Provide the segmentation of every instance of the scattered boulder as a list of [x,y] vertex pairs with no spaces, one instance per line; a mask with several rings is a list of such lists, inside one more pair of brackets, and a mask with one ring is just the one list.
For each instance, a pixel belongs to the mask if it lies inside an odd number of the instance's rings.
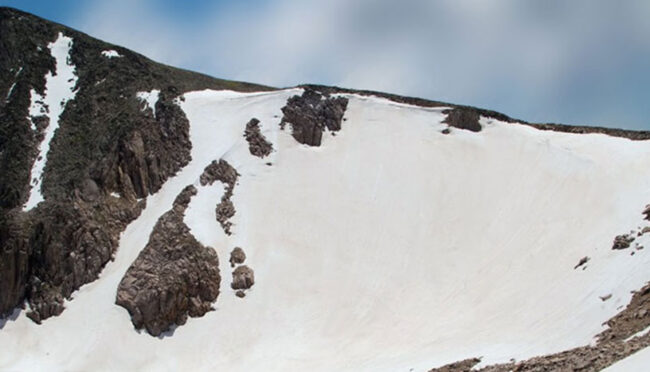
[[242,290],[237,290],[235,294],[237,297],[242,298],[246,296],[245,292]]
[[581,266],[587,263],[590,259],[588,256],[584,256],[586,257],[581,258],[578,263],[578,264],[573,268],[576,269]]
[[330,131],[335,132],[341,129],[341,123],[348,103],[348,99],[343,97],[331,97],[311,88],[306,87],[302,96],[294,96],[288,99],[286,105],[281,109],[284,115],[280,124],[281,129],[284,129],[287,123],[291,125],[292,131],[292,136],[300,143],[312,146],[320,146],[323,132],[326,129]]
[[603,296],[599,296],[599,297],[603,302],[609,300],[612,296],[611,292],[610,294],[605,295]]
[[273,148],[271,143],[267,141],[265,137],[262,134],[260,129],[259,120],[253,117],[246,125],[244,136],[249,144],[249,150],[251,154],[260,158],[264,158],[270,154]]
[[239,289],[248,289],[254,285],[254,273],[252,269],[245,265],[243,265],[238,267],[234,270],[232,274],[233,278],[231,285],[232,289],[238,290]]
[[635,239],[633,236],[626,234],[622,234],[624,235],[619,235],[614,238],[612,249],[616,250],[620,250],[628,248],[630,245]]
[[230,255],[230,259],[229,261],[231,265],[231,267],[233,267],[237,264],[243,264],[246,258],[245,252],[244,252],[242,248],[238,247],[235,247],[232,251]]

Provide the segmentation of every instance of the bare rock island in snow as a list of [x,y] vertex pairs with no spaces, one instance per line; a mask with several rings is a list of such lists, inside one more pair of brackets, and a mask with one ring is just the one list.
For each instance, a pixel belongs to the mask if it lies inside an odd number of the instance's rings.
[[135,328],[145,328],[150,334],[157,336],[164,332],[169,331],[172,326],[185,324],[188,316],[199,317],[212,309],[212,303],[217,299],[220,284],[219,263],[216,252],[212,248],[204,246],[193,237],[188,228],[183,222],[183,216],[192,196],[196,194],[196,188],[190,185],[179,194],[171,210],[160,217],[151,234],[150,240],[126,273],[118,288],[116,303],[128,309]]
[[0,351],[0,370],[291,370],[536,371],[545,370],[616,371],[635,370],[650,364],[650,254],[643,247],[650,244],[650,132],[526,122],[489,110],[384,93],[315,85],[282,89],[219,79],[162,65],[129,50],[11,8],[0,9],[0,136]]

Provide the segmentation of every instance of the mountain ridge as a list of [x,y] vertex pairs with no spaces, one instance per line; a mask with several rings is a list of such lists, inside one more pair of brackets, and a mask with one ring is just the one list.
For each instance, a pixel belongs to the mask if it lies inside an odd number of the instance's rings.
[[[648,131],[529,123],[489,110],[385,93],[308,84],[284,89],[224,80],[159,64],[139,54],[12,8],[0,8],[0,91],[9,93],[0,103],[0,299],[0,315],[9,316],[22,307],[39,328],[18,318],[15,324],[0,322],[0,346],[25,329],[35,334],[59,328],[74,316],[89,324],[103,323],[104,315],[122,326],[127,310],[136,329],[166,339],[179,326],[196,329],[188,317],[208,317],[218,296],[219,315],[245,312],[262,297],[267,303],[292,291],[312,299],[319,291],[347,300],[340,304],[361,303],[349,312],[364,314],[374,307],[386,311],[371,316],[408,323],[412,318],[401,318],[385,297],[402,297],[438,304],[425,294],[438,290],[463,267],[477,264],[469,256],[445,269],[436,255],[422,268],[404,257],[430,254],[436,238],[442,239],[440,256],[452,260],[460,250],[450,229],[461,225],[461,237],[485,234],[486,240],[504,232],[493,227],[504,219],[525,230],[543,226],[530,235],[541,241],[565,223],[561,207],[586,234],[587,244],[571,236],[565,249],[553,251],[563,279],[578,287],[582,282],[578,275],[590,275],[610,260],[640,270],[649,227],[641,215],[647,196],[643,187]],[[486,367],[491,370],[579,367],[595,371],[650,344],[649,335],[634,336],[650,324],[650,292],[645,285],[632,296],[618,288],[597,300],[608,313],[589,316],[608,321],[610,328],[596,344],[541,358]],[[56,133],[48,143],[42,184],[34,183],[32,171],[54,118],[43,97],[54,89],[47,77],[58,73],[54,42],[71,36],[66,63],[78,79],[63,107]],[[509,265],[533,269],[550,254],[536,246],[510,247],[523,233],[506,231],[507,241],[495,241],[489,258],[496,266],[474,268],[478,272],[499,271],[497,252],[511,247],[516,254]],[[110,288],[110,315],[76,307],[77,300],[88,301],[88,288]],[[338,239],[324,249],[312,248],[336,234],[342,220],[364,233],[350,250]],[[246,252],[232,273],[237,299],[223,283],[229,270],[224,250],[241,243]],[[382,241],[387,240],[406,251],[378,273],[364,270],[391,254]],[[348,279],[335,292],[310,279],[322,276]],[[287,255],[289,275],[270,275],[268,265]],[[503,212],[488,191],[518,198]],[[395,287],[383,277],[403,273],[407,271],[405,288]],[[260,219],[279,229],[282,225],[272,220],[290,219],[288,231],[265,231]],[[395,226],[411,228],[415,211],[427,224],[419,229],[398,231]],[[446,371],[470,369],[480,361],[474,358],[449,367]],[[301,265],[331,249],[338,260],[327,257],[304,269]],[[625,303],[631,297],[628,308],[612,319],[614,301]],[[44,200],[32,208],[25,205],[34,192],[42,192]],[[352,289],[366,279],[371,284],[358,287],[379,295],[376,300]],[[129,329],[125,341],[151,347]],[[461,360],[454,354],[420,361],[430,368],[434,360]],[[318,229],[302,231],[300,221],[319,221]],[[353,223],[356,219],[383,227],[383,232]],[[92,365],[90,361],[70,361],[73,370]],[[14,368],[12,357],[0,358],[0,367]],[[447,296],[442,306],[464,297],[462,292]],[[544,301],[531,291],[520,302]],[[395,332],[390,334],[405,344],[412,337]],[[609,286],[579,288],[590,295]],[[549,178],[548,190],[529,189]],[[247,224],[281,239],[266,239]],[[480,348],[462,351],[467,358],[478,355]],[[362,344],[345,344],[347,349],[363,351]],[[244,336],[233,349],[253,342]],[[479,238],[461,248],[481,247]],[[579,224],[584,219],[594,224],[593,231]],[[422,279],[437,279],[422,291]],[[590,204],[602,209],[577,213]],[[335,204],[333,215],[318,213]],[[285,191],[288,195],[276,203],[271,199]],[[357,247],[374,249],[359,257]],[[315,313],[309,306],[293,315]],[[427,318],[413,333],[436,320]],[[548,204],[549,215],[535,220]],[[535,254],[540,256],[532,261],[516,261]],[[247,322],[258,322],[265,317],[251,316]],[[543,286],[546,297],[555,292]],[[609,136],[572,136],[595,133]],[[332,197],[327,204],[317,197]]]

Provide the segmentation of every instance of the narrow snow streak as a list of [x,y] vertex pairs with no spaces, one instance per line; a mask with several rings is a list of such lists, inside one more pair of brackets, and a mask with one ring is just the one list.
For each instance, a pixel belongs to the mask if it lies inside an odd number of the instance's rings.
[[145,103],[144,111],[148,108],[152,110],[154,118],[156,115],[156,109],[155,107],[158,100],[160,91],[156,89],[154,89],[149,92],[138,92],[135,96]]
[[12,93],[14,88],[15,88],[16,82],[15,82],[10,86],[10,90],[9,88],[6,98],[6,100],[4,101],[8,102]]
[[39,152],[30,172],[31,188],[29,198],[23,210],[30,210],[44,200],[41,190],[42,178],[51,142],[59,125],[59,118],[67,103],[75,97],[76,93],[74,89],[78,78],[75,74],[75,67],[70,60],[70,53],[73,43],[72,38],[59,33],[57,39],[48,45],[52,56],[55,60],[55,71],[53,75],[50,70],[45,77],[46,81],[44,97],[32,89],[31,94],[31,104],[29,110],[29,118],[32,130],[37,131],[36,125],[33,118],[42,115],[46,115],[50,122],[45,129],[44,138],[39,145]]

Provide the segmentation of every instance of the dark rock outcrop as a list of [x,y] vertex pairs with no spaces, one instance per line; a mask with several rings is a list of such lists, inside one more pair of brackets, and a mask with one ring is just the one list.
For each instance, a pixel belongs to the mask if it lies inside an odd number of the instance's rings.
[[230,255],[230,259],[229,261],[231,265],[231,267],[233,267],[237,264],[241,264],[245,263],[246,255],[242,248],[238,247],[236,247],[231,251]]
[[612,249],[616,250],[620,250],[629,248],[630,244],[636,239],[634,237],[627,234],[622,234],[624,235],[619,235],[614,238],[614,243],[613,241]]
[[236,211],[231,199],[236,182],[239,175],[235,169],[230,164],[221,158],[219,161],[214,161],[205,168],[200,178],[201,186],[210,185],[216,181],[220,181],[225,185],[225,191],[220,202],[216,207],[216,218],[227,235],[231,235],[231,229],[232,223],[228,220],[235,215]]
[[245,265],[236,267],[232,274],[233,280],[232,278],[231,288],[237,290],[248,289],[253,286],[255,282],[254,277],[254,273],[252,269]]
[[[12,92],[0,101],[0,316],[7,315],[26,301],[31,305],[30,317],[38,322],[61,312],[64,299],[80,286],[94,280],[116,251],[120,232],[138,215],[143,205],[136,200],[157,191],[165,181],[190,161],[189,123],[174,100],[186,91],[210,88],[255,91],[271,89],[264,86],[221,80],[159,64],[129,50],[94,39],[82,33],[14,9],[0,7],[0,92]],[[31,167],[38,153],[38,147],[49,119],[44,114],[34,118],[35,131],[27,121],[32,89],[42,95],[45,91],[45,75],[56,68],[48,46],[60,32],[74,40],[69,58],[78,77],[75,98],[68,102],[59,120],[59,127],[51,142],[43,177],[42,190],[45,200],[29,212],[22,212],[22,206],[29,197]],[[161,90],[155,117],[141,110],[142,104],[135,94],[153,89]],[[122,58],[107,58],[100,52],[112,49],[118,51]],[[114,192],[120,193],[121,199],[109,195]]]
[[475,112],[480,116],[491,118],[507,123],[531,126],[539,130],[546,130],[559,132],[580,134],[599,133],[611,136],[626,138],[637,141],[646,140],[650,140],[650,131],[640,131],[580,125],[568,125],[552,123],[532,123],[519,119],[512,118],[499,112],[470,106],[454,104],[446,102],[436,101],[421,98],[402,96],[383,92],[364,90],[359,90],[330,86],[308,84],[299,86],[306,89],[316,90],[326,95],[338,93],[349,93],[364,96],[372,96],[384,98],[394,102],[412,105],[422,107],[443,107],[458,108],[462,110]]
[[174,326],[184,324],[188,317],[200,317],[210,310],[219,293],[220,279],[217,254],[212,248],[204,246],[196,240],[183,221],[184,212],[192,196],[196,194],[196,189],[190,185],[177,196],[173,208],[162,216],[156,224],[147,245],[127,271],[118,288],[116,303],[127,309],[136,328],[145,328],[150,334],[157,336]]
[[246,124],[246,128],[244,134],[245,138],[249,144],[249,150],[251,154],[258,157],[263,158],[267,156],[272,152],[273,148],[271,143],[267,141],[265,137],[262,135],[259,124],[261,122],[257,119],[253,118]]
[[282,107],[283,117],[280,124],[281,128],[285,128],[286,124],[290,125],[292,129],[292,136],[300,143],[312,146],[320,146],[324,129],[334,132],[341,130],[341,123],[348,103],[348,99],[343,97],[329,97],[329,95],[325,95],[314,89],[306,88],[301,96],[294,96],[288,99],[286,106]]
[[479,113],[475,110],[468,109],[462,108],[455,108],[450,110],[446,110],[445,112],[447,116],[443,122],[447,124],[451,127],[467,130],[474,132],[480,132],[482,128],[479,122],[480,117]]

